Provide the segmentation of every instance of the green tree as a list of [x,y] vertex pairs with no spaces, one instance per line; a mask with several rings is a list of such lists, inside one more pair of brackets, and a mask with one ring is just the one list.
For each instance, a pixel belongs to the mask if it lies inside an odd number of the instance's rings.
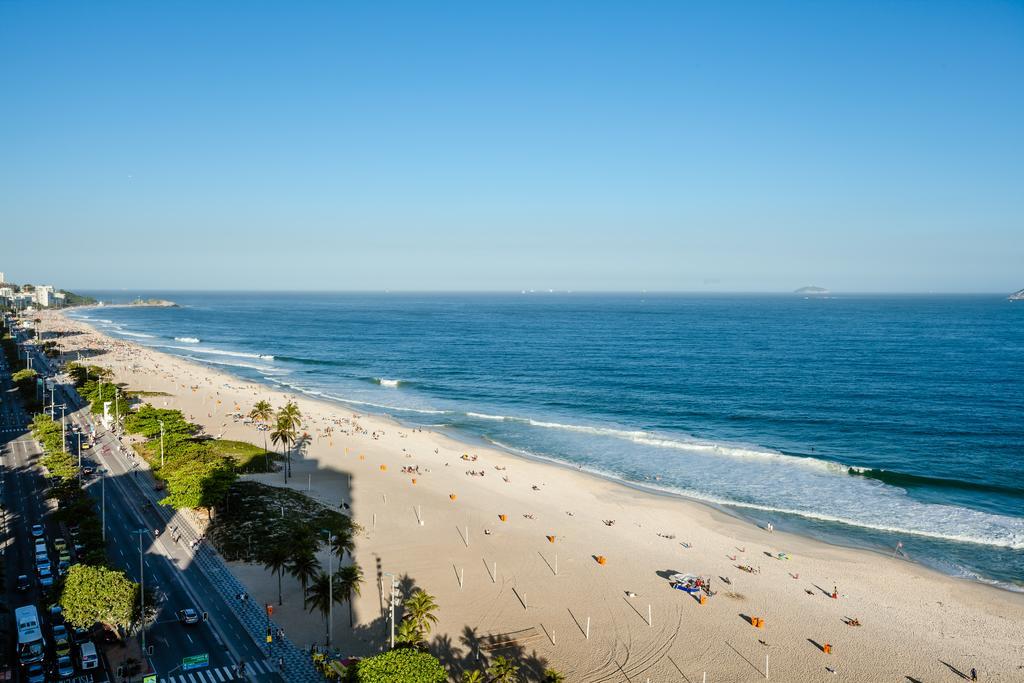
[[99,566],[77,564],[71,566],[65,579],[60,601],[65,620],[77,627],[88,628],[98,622],[107,626],[126,628],[133,622],[138,606],[138,584],[133,582],[122,572]]
[[363,576],[361,568],[357,565],[348,565],[340,568],[337,573],[339,587],[343,596],[349,607],[350,622],[350,626],[354,626],[353,596],[359,596],[361,592],[361,584],[363,580]]
[[330,611],[332,602],[340,604],[343,599],[340,589],[337,574],[333,578],[333,588],[331,584],[331,579],[326,572],[319,572],[312,580],[308,589],[304,594],[304,603],[307,610],[311,612],[316,611],[320,612],[325,621],[327,628],[326,644],[330,647],[330,629],[327,621]]
[[270,434],[271,441],[276,445],[281,444],[282,447],[286,454],[286,463],[284,469],[285,484],[289,476],[290,460],[290,447],[296,436],[295,430],[293,429],[289,420],[279,414],[275,428]]
[[566,677],[560,672],[551,668],[546,668],[543,673],[542,683],[564,683]]
[[345,553],[348,552],[350,556],[354,550],[354,540],[351,531],[347,529],[343,531],[332,535],[331,544],[332,551],[340,560],[344,560]]
[[490,676],[493,683],[513,683],[518,680],[519,665],[515,663],[512,659],[499,655],[494,658],[487,670],[488,675]]
[[[273,416],[273,409],[270,403],[265,400],[259,400],[253,407],[249,414],[250,419],[267,425]],[[267,430],[263,430],[265,446],[264,447],[267,471],[270,471],[269,456],[269,452],[267,446]]]
[[279,592],[279,605],[283,605],[282,576],[287,567],[289,560],[289,553],[287,547],[274,545],[264,556],[264,566],[278,576]]
[[428,653],[410,649],[397,649],[364,659],[357,664],[355,676],[356,683],[444,683],[447,679],[447,674],[437,658]]
[[421,589],[416,589],[404,603],[405,619],[413,622],[425,637],[430,633],[433,624],[437,623],[438,619],[435,613],[439,608],[434,597]]
[[319,573],[321,565],[312,548],[304,544],[295,544],[292,549],[290,558],[288,562],[287,569],[290,574],[300,582],[305,596],[307,586],[312,579]]
[[420,647],[425,644],[425,635],[415,622],[409,619],[406,619],[400,622],[396,630],[395,641],[397,644],[406,645],[412,647]]

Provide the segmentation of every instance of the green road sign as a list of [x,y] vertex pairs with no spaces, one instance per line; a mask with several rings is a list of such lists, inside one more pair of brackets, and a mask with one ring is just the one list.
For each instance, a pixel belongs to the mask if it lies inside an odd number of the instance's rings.
[[186,671],[208,666],[209,662],[209,656],[206,652],[202,654],[189,656],[182,659],[181,668]]
[[143,683],[157,683],[157,674],[150,674],[143,677]]

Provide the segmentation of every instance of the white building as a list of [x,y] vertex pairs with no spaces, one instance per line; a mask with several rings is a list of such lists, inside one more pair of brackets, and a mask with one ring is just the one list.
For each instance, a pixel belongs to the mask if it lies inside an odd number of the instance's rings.
[[52,286],[42,286],[35,286],[35,300],[38,305],[42,307],[47,307],[51,306],[54,289]]
[[0,272],[0,284],[4,284],[5,282],[5,276],[3,272]]

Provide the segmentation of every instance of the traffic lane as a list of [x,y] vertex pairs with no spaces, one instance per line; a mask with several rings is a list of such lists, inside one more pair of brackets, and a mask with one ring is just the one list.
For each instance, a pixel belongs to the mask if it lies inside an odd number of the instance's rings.
[[[107,504],[108,540],[111,546],[110,555],[119,559],[119,563],[133,580],[139,581],[138,529],[144,529],[143,563],[146,570],[146,585],[154,594],[161,597],[156,616],[157,624],[154,631],[155,640],[151,638],[147,629],[147,644],[154,645],[153,665],[156,670],[165,673],[178,664],[182,656],[206,653],[210,655],[211,666],[231,665],[223,653],[223,649],[207,627],[185,631],[176,621],[176,612],[187,607],[195,607],[186,591],[178,582],[174,569],[154,546],[148,525],[144,524],[117,483],[107,481]],[[98,485],[94,483],[89,487],[95,489]]]
[[[225,601],[206,575],[183,549],[168,552],[181,574],[186,577],[193,590],[203,597],[203,605],[209,612],[211,619],[216,621],[224,637],[228,638],[235,649],[235,653],[246,661],[260,660],[268,656],[265,651],[252,637],[239,622],[230,605]],[[103,432],[96,442],[102,445],[110,444],[113,453],[102,457],[103,462],[110,470],[112,475],[120,478],[119,482],[128,487],[134,486],[137,475],[134,471],[129,475],[130,467],[126,464],[128,457],[121,454],[117,438],[108,432]],[[277,673],[260,677],[281,680]],[[156,528],[161,528],[167,524],[161,517]],[[132,478],[132,482],[124,481],[127,477]],[[104,450],[101,445],[100,452]]]
[[[251,637],[238,621],[230,605],[225,602],[202,570],[194,562],[184,545],[184,540],[180,543],[174,543],[172,532],[166,530],[161,533],[160,542],[170,560],[188,580],[194,590],[198,590],[203,597],[203,606],[207,609],[210,619],[216,622],[225,637],[230,639],[238,656],[247,661],[262,659],[267,656],[264,650],[255,644]],[[124,481],[125,487],[130,488],[135,485],[136,470],[131,470],[131,475],[121,456],[103,456],[113,473],[132,479],[132,481]],[[150,525],[156,528],[165,528],[166,522],[159,516],[154,505],[152,511],[146,509],[142,511]],[[143,485],[140,479],[139,486]]]
[[[214,587],[210,584],[207,576],[194,562],[192,557],[185,548],[184,539],[179,543],[174,543],[174,533],[166,528],[166,522],[154,506],[151,510],[147,508],[141,511],[149,525],[154,528],[166,529],[161,532],[161,542],[170,560],[186,577],[193,587],[199,590],[204,598],[204,604],[211,618],[217,621],[225,636],[230,638],[239,655],[246,659],[258,659],[266,656],[264,651],[253,642],[252,638],[238,622],[231,607],[226,604]],[[121,458],[112,454],[103,458],[114,473],[134,480],[124,482],[126,487],[134,487],[137,470],[131,470],[131,474]],[[139,485],[144,486],[140,478]]]

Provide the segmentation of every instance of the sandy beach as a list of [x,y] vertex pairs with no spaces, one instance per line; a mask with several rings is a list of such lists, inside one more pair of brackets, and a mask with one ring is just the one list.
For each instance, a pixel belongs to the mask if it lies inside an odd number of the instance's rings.
[[[461,443],[439,433],[405,427],[392,420],[257,384],[132,343],[104,336],[80,322],[52,312],[42,312],[39,332],[75,330],[63,342],[67,354],[90,350],[88,362],[109,367],[127,389],[167,393],[149,399],[155,406],[176,408],[211,435],[263,444],[263,434],[231,413],[248,413],[254,402],[265,398],[277,408],[292,399],[300,406],[311,442],[303,457],[295,458],[289,486],[337,509],[344,502],[363,531],[356,540],[355,558],[367,579],[354,606],[355,628],[349,629],[347,608],[341,605],[334,614],[335,645],[345,654],[364,655],[378,651],[386,638],[379,578],[389,571],[434,594],[441,608],[430,649],[444,660],[472,668],[478,645],[495,635],[516,633],[525,658],[563,670],[570,681],[702,681],[764,681],[766,660],[771,681],[954,681],[975,666],[982,681],[1024,681],[1024,595],[936,573],[909,561],[758,528],[702,504],[643,491],[568,468]],[[319,615],[304,611],[299,582],[286,576],[284,604],[273,616],[296,644],[322,643],[325,629]],[[276,603],[278,581],[260,566],[231,563],[256,600]],[[704,604],[668,585],[669,574],[688,573],[711,577],[715,595]],[[282,473],[250,477],[275,486],[283,485]],[[751,625],[751,616],[764,619],[763,629]]]

